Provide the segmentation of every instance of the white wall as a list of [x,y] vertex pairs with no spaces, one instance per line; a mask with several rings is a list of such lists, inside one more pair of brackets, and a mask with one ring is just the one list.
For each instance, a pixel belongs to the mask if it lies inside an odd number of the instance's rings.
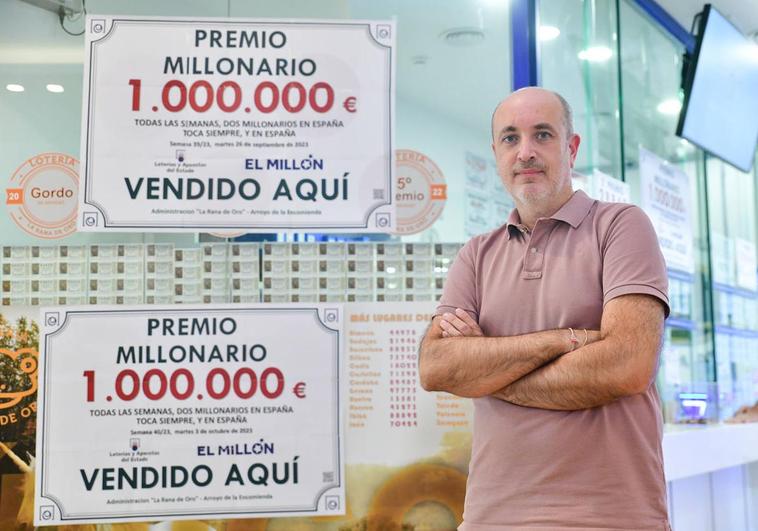
[[417,102],[398,98],[396,111],[397,117],[397,149],[410,149],[421,152],[434,161],[444,174],[447,185],[447,202],[442,214],[432,228],[418,234],[404,237],[404,241],[423,241],[456,242],[465,241],[465,159],[467,151],[486,159],[492,159],[490,128],[490,123],[481,124],[481,129],[476,131],[433,112]]

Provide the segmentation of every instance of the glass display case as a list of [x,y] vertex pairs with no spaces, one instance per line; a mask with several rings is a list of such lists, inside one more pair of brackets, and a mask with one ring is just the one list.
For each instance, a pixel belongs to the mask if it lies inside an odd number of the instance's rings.
[[668,267],[671,316],[667,319],[657,383],[664,406],[664,414],[666,422],[701,423],[717,420],[718,414],[714,379],[711,330],[707,323],[710,318],[708,293],[710,269],[707,252],[707,212],[703,207],[705,177],[702,166],[703,152],[674,135],[680,104],[680,74],[684,47],[649,22],[641,12],[629,2],[620,2],[620,49],[624,158],[624,178],[630,186],[633,201],[644,208],[654,222]]
[[[758,299],[756,273],[755,175],[742,173],[674,135],[682,98],[680,86],[684,47],[648,19],[633,2],[544,2],[540,3],[540,24],[562,28],[556,40],[541,43],[543,85],[574,95],[577,129],[591,148],[578,158],[579,184],[591,191],[598,188],[592,183],[598,170],[626,183],[630,201],[646,210],[655,224],[668,266],[671,315],[667,320],[658,380],[666,422],[700,423],[739,419],[739,409],[754,406],[758,397]],[[678,202],[680,208],[669,208],[663,219],[655,213]],[[664,180],[666,190],[654,190]],[[618,148],[609,146],[620,137]],[[615,156],[623,161],[614,165]]]
[[708,201],[710,224],[710,254],[713,271],[712,295],[713,299],[715,340],[715,358],[721,420],[739,420],[739,408],[754,406],[758,400],[758,280],[756,269],[756,225],[755,180],[753,175],[744,173],[710,156],[707,161],[708,179]]

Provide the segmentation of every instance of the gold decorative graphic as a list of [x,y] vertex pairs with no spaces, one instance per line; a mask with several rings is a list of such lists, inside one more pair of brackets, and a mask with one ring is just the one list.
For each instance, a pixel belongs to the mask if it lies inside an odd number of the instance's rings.
[[399,526],[402,524],[405,515],[417,505],[427,502],[433,502],[438,503],[450,510],[458,522],[462,521],[466,481],[466,475],[454,468],[442,465],[422,463],[409,466],[403,469],[391,477],[378,489],[373,498],[368,513],[369,518],[380,521],[391,521]]
[[19,372],[18,376],[27,375],[29,380],[29,386],[25,389],[13,391],[9,390],[7,382],[0,383],[0,409],[6,409],[14,406],[19,403],[22,399],[35,393],[37,389],[38,352],[32,348],[26,348],[15,351],[0,348],[0,356],[7,356],[16,362]]
[[[22,474],[13,476],[14,481],[8,482],[13,484],[14,495],[12,501],[12,508],[15,513],[15,523],[19,529],[32,529],[33,517],[34,491],[35,476],[34,475],[34,461],[31,457],[31,463],[27,463],[12,451],[10,447],[0,441],[0,457],[5,453],[17,467]],[[0,522],[6,523],[4,518],[0,518]]]
[[227,521],[225,531],[266,531],[269,520],[267,519],[236,519]]

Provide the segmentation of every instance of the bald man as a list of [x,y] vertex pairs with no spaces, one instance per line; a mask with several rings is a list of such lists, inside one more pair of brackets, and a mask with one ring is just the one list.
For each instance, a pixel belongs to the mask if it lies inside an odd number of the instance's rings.
[[473,398],[475,413],[473,443],[462,531],[537,530],[669,530],[661,448],[662,416],[654,382],[668,307],[666,267],[651,223],[639,208],[626,204],[599,202],[572,188],[571,174],[581,140],[572,127],[571,107],[558,93],[534,87],[514,92],[497,106],[492,121],[494,154],[500,178],[516,204],[506,223],[492,232],[474,237],[462,248],[450,270],[437,311],[420,349],[420,377],[423,388]]

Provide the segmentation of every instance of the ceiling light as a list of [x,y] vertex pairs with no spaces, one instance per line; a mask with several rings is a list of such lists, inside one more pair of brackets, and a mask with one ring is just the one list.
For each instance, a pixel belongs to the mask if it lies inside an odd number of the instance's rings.
[[595,46],[583,50],[579,52],[578,57],[581,60],[585,60],[591,62],[602,62],[606,61],[612,57],[612,51],[610,48],[603,46]]
[[539,27],[538,34],[539,40],[544,42],[553,40],[557,38],[560,34],[560,30],[556,27],[547,25],[543,25]]
[[18,45],[4,45],[0,54],[0,64],[82,64],[84,59],[84,47],[80,45],[79,47],[71,48],[56,46],[44,46],[30,47]]
[[666,115],[670,115],[674,116],[678,115],[681,109],[682,105],[678,99],[674,98],[669,98],[662,101],[658,104],[656,108],[658,112]]
[[64,92],[64,87],[58,84],[48,84],[47,83],[46,88],[49,92],[56,93],[60,93]]
[[6,84],[6,89],[11,92],[22,92],[25,90],[23,86],[18,84]]
[[440,34],[440,38],[447,44],[458,47],[466,47],[476,45],[484,41],[485,36],[483,31],[474,27],[465,27],[463,28],[452,28],[445,31]]

